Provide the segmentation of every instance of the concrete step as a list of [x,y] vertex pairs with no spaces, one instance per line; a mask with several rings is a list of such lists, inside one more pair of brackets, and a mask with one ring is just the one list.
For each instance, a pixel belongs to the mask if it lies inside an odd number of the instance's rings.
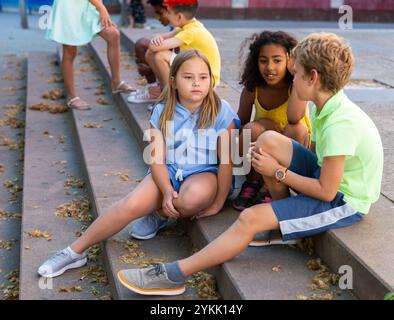
[[[378,202],[374,205],[366,218],[360,223],[349,228],[330,231],[313,238],[316,252],[332,270],[338,271],[341,266],[349,265],[353,271],[353,293],[358,297],[364,299],[382,299],[387,292],[394,291],[394,267],[391,262],[394,257],[394,248],[390,245],[394,240],[394,233],[390,231],[394,229],[394,222],[392,218],[394,211],[393,201],[382,194]],[[218,88],[218,93],[227,100],[232,102],[233,108],[237,110],[240,89],[235,80],[229,77],[234,74],[235,56],[228,45],[228,41],[222,41],[226,37],[231,39],[231,32],[225,32],[221,29],[211,29],[212,33],[218,41],[219,48],[226,58],[222,59],[225,81],[222,88]],[[150,35],[147,30],[121,29],[123,45],[131,50],[137,38]],[[376,112],[370,108],[362,108],[369,114]],[[367,236],[373,231],[379,235],[385,235],[375,237]],[[250,31],[245,30],[249,35]]]
[[[313,293],[309,287],[315,273],[307,269],[306,264],[310,258],[303,252],[285,247],[273,247],[262,249],[265,254],[258,254],[256,249],[249,248],[241,255],[235,259],[211,270],[216,276],[219,290],[224,299],[297,299],[297,296],[305,296],[312,297]],[[227,206],[222,212],[216,216],[187,224],[187,230],[194,244],[198,247],[205,246],[217,237],[235,221],[239,213]],[[146,145],[142,142],[143,130],[148,129],[149,112],[144,104],[127,104],[127,95],[120,95],[118,101],[119,106],[130,127],[136,132],[136,138],[142,148]],[[105,43],[100,39],[96,39],[89,46],[100,68],[108,82],[110,78],[109,70],[105,52]],[[133,84],[138,77],[131,55],[121,54],[125,59],[122,64],[132,65],[128,69],[132,71],[122,76],[128,81]],[[224,98],[232,97],[234,108],[234,101],[238,99],[237,92],[225,83],[218,90],[219,94],[228,93]],[[333,299],[353,299],[354,297],[345,292],[340,292],[333,286]],[[131,44],[134,40],[127,37],[122,31],[124,40],[127,47],[132,48]],[[257,277],[262,281],[256,281]]]
[[[0,300],[6,299],[11,300],[18,299],[19,289],[19,270],[20,238],[22,203],[23,167],[23,147],[26,91],[26,59],[13,55],[0,55]],[[15,146],[7,145],[11,141],[15,141]]]
[[[82,51],[75,62],[76,70],[75,83],[82,97],[91,103],[92,110],[86,111],[72,111],[74,130],[77,137],[77,146],[81,154],[90,197],[94,214],[98,216],[104,213],[113,203],[122,198],[135,188],[147,172],[147,168],[140,155],[140,148],[127,125],[127,121],[115,106],[115,102],[108,89],[103,86],[103,80],[97,71],[93,60],[86,51]],[[191,242],[179,226],[175,226],[150,241],[129,241],[128,226],[116,235],[103,243],[105,264],[114,299],[146,299],[146,297],[132,293],[119,283],[116,278],[116,274],[120,269],[130,268],[156,261],[171,261],[185,256],[191,253],[192,249]],[[199,299],[196,289],[190,286],[185,294],[175,299]],[[96,128],[85,128],[86,123],[97,124]]]
[[[61,80],[60,69],[56,64],[56,53],[29,53],[28,60],[27,98],[25,148],[22,236],[20,263],[20,299],[28,300],[111,299],[101,256],[98,249],[90,252],[90,260],[87,267],[67,271],[63,276],[48,280],[38,277],[37,268],[50,256],[55,252],[69,245],[89,224],[88,217],[92,214],[90,209],[78,209],[77,213],[81,213],[81,219],[55,215],[58,207],[72,201],[88,200],[87,190],[82,183],[74,180],[84,178],[76,142],[76,136],[73,130],[71,112],[57,113],[41,112],[29,108],[40,103],[63,106],[65,100],[52,101],[42,98],[43,94],[55,89],[63,90],[62,84],[55,83]],[[78,188],[67,186],[66,181],[70,183],[79,184]],[[81,202],[74,202],[75,207],[81,207]]]

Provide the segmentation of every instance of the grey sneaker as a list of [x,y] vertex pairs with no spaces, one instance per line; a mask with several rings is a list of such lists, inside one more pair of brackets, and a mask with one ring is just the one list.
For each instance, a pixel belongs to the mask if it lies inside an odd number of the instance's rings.
[[77,258],[73,259],[67,249],[62,249],[64,250],[58,252],[47,260],[40,266],[37,273],[43,277],[53,278],[62,274],[69,269],[78,268],[84,266],[87,262],[87,258],[85,254],[84,254]]
[[156,212],[154,212],[138,220],[130,227],[129,231],[129,235],[136,239],[145,240],[150,239],[156,236],[157,232],[161,229],[167,226],[170,218],[163,217]]
[[168,278],[167,273],[163,264],[156,264],[154,266],[142,269],[131,269],[119,271],[117,275],[119,280],[125,287],[134,292],[144,295],[179,295],[185,292],[186,288],[184,282],[173,282]]
[[291,240],[285,241],[282,239],[282,235],[280,231],[278,230],[269,230],[271,231],[267,231],[261,232],[256,234],[252,241],[249,244],[249,246],[254,247],[260,247],[274,245],[289,245],[296,244],[298,240]]

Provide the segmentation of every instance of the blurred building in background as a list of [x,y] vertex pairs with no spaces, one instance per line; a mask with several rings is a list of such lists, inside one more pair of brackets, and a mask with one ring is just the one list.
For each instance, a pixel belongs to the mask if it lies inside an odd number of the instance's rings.
[[[394,22],[394,0],[199,0],[199,18],[226,19],[254,19],[277,20],[311,20],[334,21],[338,20],[338,9],[343,5],[348,5],[352,7],[355,21],[376,22]],[[120,13],[120,3],[124,0],[103,0],[107,7],[111,13]],[[26,0],[29,11],[37,9],[40,5],[47,4],[52,4],[53,0]],[[0,8],[18,8],[18,0],[0,0]],[[154,13],[150,6],[146,5],[146,11],[148,16],[153,17]],[[147,0],[142,0],[145,5]]]

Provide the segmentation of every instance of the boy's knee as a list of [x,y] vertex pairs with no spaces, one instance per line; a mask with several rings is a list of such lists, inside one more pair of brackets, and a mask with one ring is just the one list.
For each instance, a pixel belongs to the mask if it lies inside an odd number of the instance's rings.
[[257,211],[255,208],[251,207],[242,211],[238,218],[238,222],[241,226],[242,230],[246,232],[254,233],[258,232],[256,231],[257,219],[258,221],[257,215],[261,215],[262,213]]
[[277,132],[272,130],[269,130],[264,132],[260,135],[256,141],[256,147],[261,148],[264,150],[271,150],[275,149],[278,144],[277,142],[281,135],[281,134]]
[[151,50],[148,48],[145,54],[145,60],[149,63],[151,63],[153,60],[155,53]]
[[136,62],[139,63],[144,63],[145,61],[145,55],[147,50],[149,46],[149,39],[145,38],[142,38],[138,39],[135,45]]

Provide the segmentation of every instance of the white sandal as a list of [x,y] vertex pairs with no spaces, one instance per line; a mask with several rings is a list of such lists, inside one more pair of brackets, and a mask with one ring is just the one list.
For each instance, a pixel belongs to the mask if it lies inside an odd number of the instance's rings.
[[82,99],[78,97],[75,97],[67,101],[66,105],[70,108],[78,110],[89,110],[91,109],[88,103],[83,100]]
[[137,91],[137,89],[127,84],[123,81],[121,81],[117,86],[115,90],[112,90],[113,95],[114,94],[121,93],[128,93],[132,92]]

